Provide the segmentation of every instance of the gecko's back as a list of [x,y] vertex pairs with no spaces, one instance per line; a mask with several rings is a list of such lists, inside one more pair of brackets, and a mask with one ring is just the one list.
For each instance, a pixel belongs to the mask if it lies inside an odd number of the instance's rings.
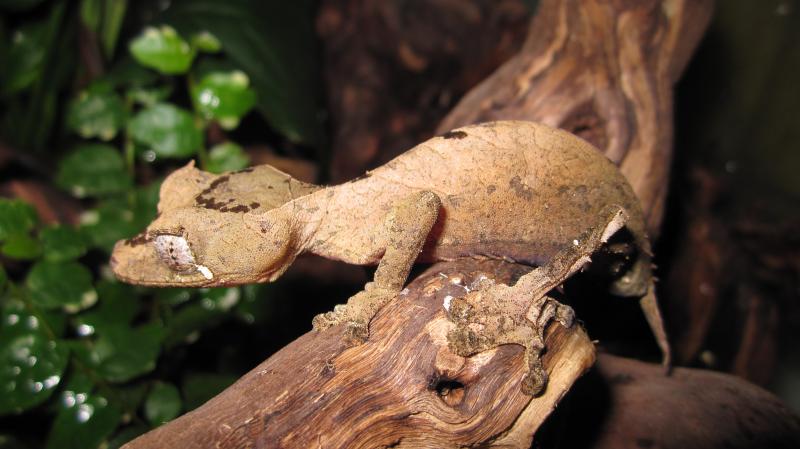
[[[483,256],[508,259],[538,265],[544,263],[557,251],[585,232],[607,205],[620,205],[627,211],[629,218],[627,225],[644,257],[649,257],[641,209],[631,188],[617,168],[590,144],[571,134],[542,125],[518,121],[503,121],[461,128],[422,143],[359,180],[337,187],[335,205],[372,204],[377,206],[337,212],[353,222],[366,224],[347,228],[348,238],[356,242],[349,247],[376,249],[375,228],[394,202],[414,191],[431,190],[442,199],[442,211],[419,260],[429,261],[469,256]],[[320,242],[337,240],[330,232],[319,234]],[[375,258],[375,254],[362,254],[369,259]]]

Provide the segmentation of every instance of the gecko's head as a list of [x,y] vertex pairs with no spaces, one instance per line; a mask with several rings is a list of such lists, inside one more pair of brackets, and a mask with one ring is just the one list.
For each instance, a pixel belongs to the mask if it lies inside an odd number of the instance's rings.
[[188,208],[164,213],[143,232],[134,238],[117,242],[112,253],[111,266],[116,276],[124,281],[140,285],[157,286],[168,286],[207,287],[272,281],[281,275],[294,259],[289,221],[278,218],[278,214],[224,216],[221,212],[198,208]]
[[112,253],[111,266],[116,276],[124,281],[140,285],[159,286],[217,286],[272,281],[283,273],[296,256],[292,239],[291,216],[280,207],[307,186],[270,167],[264,166],[245,171],[217,176],[197,170],[190,164],[168,177],[162,185],[158,218],[136,237],[117,242]]

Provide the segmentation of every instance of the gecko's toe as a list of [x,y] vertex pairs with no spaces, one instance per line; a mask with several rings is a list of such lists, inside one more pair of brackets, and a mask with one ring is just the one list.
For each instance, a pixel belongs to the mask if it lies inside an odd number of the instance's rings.
[[341,319],[339,315],[335,312],[328,312],[316,315],[312,321],[312,326],[313,330],[318,332],[323,331],[327,329],[340,323]]
[[350,347],[360,345],[367,341],[369,334],[368,323],[357,321],[351,321],[347,323],[344,337],[345,343]]
[[533,363],[529,366],[529,370],[525,375],[522,382],[522,389],[523,393],[533,396],[538,396],[542,394],[548,381],[548,376],[540,360],[538,363]]

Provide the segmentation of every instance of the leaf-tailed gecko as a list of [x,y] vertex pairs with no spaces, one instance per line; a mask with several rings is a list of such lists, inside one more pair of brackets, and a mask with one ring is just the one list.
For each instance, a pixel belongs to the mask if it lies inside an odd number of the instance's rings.
[[511,286],[489,283],[448,306],[449,317],[457,324],[448,337],[451,349],[465,356],[506,343],[525,345],[529,371],[523,384],[526,393],[539,393],[547,380],[540,361],[544,328],[553,317],[568,327],[572,323],[572,311],[546,295],[584,265],[594,251],[623,225],[628,231],[631,259],[612,284],[613,293],[639,300],[668,364],[669,347],[653,290],[650,249],[640,206],[629,184],[613,164],[588,143],[569,133],[531,122],[501,121],[464,127],[430,139],[358,179],[340,185],[325,187],[304,183],[266,164],[218,176],[198,170],[191,163],[168,176],[161,187],[157,218],[139,236],[116,243],[110,263],[117,277],[130,283],[154,286],[219,286],[272,281],[281,276],[299,254],[308,252],[354,264],[378,264],[374,279],[344,305],[315,318],[313,324],[318,331],[343,322],[352,345],[366,340],[370,320],[380,307],[400,293],[414,261],[448,260],[463,257],[498,258],[538,266]]

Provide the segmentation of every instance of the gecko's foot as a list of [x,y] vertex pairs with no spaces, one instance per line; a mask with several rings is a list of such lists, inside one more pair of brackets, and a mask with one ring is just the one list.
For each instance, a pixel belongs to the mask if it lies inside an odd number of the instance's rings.
[[465,297],[451,300],[449,318],[456,323],[456,327],[447,336],[451,351],[461,356],[466,357],[506,344],[518,344],[525,348],[524,358],[527,368],[520,387],[525,394],[535,396],[542,393],[547,383],[548,377],[541,360],[541,354],[544,347],[544,332],[550,321],[555,320],[568,328],[572,325],[574,317],[572,309],[549,297],[533,298],[534,305],[528,306],[532,299],[513,297],[511,288],[504,285],[498,285],[485,290],[472,292]]
[[342,323],[346,326],[344,338],[348,346],[356,346],[365,342],[369,336],[369,324],[372,318],[383,305],[396,295],[386,290],[371,288],[367,288],[349,299],[347,304],[335,306],[333,311],[317,315],[312,322],[313,330],[322,331]]

